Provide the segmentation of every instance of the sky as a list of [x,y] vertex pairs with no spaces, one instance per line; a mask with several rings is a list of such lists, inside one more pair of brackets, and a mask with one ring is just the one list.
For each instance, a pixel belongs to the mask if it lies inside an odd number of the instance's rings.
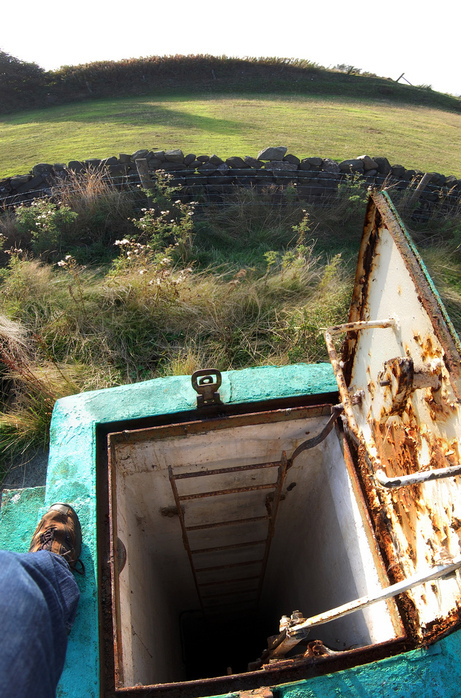
[[14,9],[3,13],[0,29],[0,49],[22,60],[36,63],[47,70],[101,60],[116,60],[146,56],[205,54],[238,57],[278,57],[307,59],[325,67],[347,64],[381,76],[396,79],[402,74],[412,85],[430,85],[435,90],[461,96],[460,48],[459,44],[461,5],[459,0],[425,3],[412,0],[388,0],[378,3],[367,0],[234,0],[227,2],[211,0],[139,0],[135,2],[99,0],[39,0],[21,0]]

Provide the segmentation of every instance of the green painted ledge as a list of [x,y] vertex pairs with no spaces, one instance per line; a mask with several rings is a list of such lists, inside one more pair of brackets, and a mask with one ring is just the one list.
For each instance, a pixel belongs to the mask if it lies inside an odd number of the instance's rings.
[[[42,488],[9,491],[4,494],[1,516],[0,542],[4,548],[26,551],[37,520],[53,501],[69,501],[75,506],[81,519],[84,541],[82,556],[87,572],[84,578],[77,577],[82,595],[76,623],[70,637],[65,669],[56,695],[61,698],[96,698],[100,695],[96,549],[96,428],[98,424],[190,410],[195,406],[196,394],[191,388],[189,376],[168,378],[71,396],[56,403],[51,426],[51,442],[46,491]],[[456,632],[432,646],[359,667],[273,688],[276,698],[337,698],[343,696],[370,698],[392,696],[398,698],[457,698],[461,693],[461,632]],[[337,386],[330,364],[307,365],[301,364],[278,368],[266,367],[224,373],[220,391],[223,401],[234,404],[294,396],[336,392]]]
[[[83,539],[82,558],[86,568],[86,577],[77,579],[81,592],[78,615],[70,637],[65,669],[58,688],[58,696],[64,698],[99,697],[99,658],[96,526],[96,428],[98,424],[106,424],[114,421],[138,419],[145,417],[187,411],[195,408],[197,395],[191,385],[190,375],[160,379],[98,391],[83,393],[58,400],[54,408],[50,433],[50,453],[47,474],[45,509],[55,501],[67,501],[77,509],[82,526]],[[261,367],[223,373],[220,393],[222,401],[229,404],[236,404],[296,396],[337,392],[337,384],[330,364],[297,364],[283,367]]]
[[0,549],[21,552],[28,552],[31,540],[39,519],[38,512],[42,509],[45,496],[45,487],[4,490],[2,497],[2,505],[0,513]]
[[461,694],[461,632],[459,631],[429,647],[411,651],[388,659],[304,681],[279,686],[273,691],[275,698],[338,698],[343,696],[350,698],[441,698],[458,698]]

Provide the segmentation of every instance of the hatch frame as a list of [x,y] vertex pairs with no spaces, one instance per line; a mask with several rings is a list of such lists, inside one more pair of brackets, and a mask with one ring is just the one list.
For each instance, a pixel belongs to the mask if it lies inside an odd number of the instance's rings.
[[[114,506],[109,494],[110,487],[106,489],[108,505],[106,528],[106,541],[103,556],[107,561],[105,566],[106,592],[112,599],[111,619],[106,611],[104,639],[106,648],[102,664],[105,674],[103,684],[105,698],[115,698],[125,695],[131,695],[139,697],[172,698],[180,693],[186,698],[200,698],[243,690],[247,691],[266,686],[305,679],[376,661],[399,654],[414,647],[414,643],[409,641],[398,614],[391,610],[391,616],[396,627],[401,626],[393,639],[357,648],[326,654],[321,643],[318,648],[315,640],[311,643],[310,656],[281,659],[275,664],[267,664],[262,668],[232,675],[139,686],[123,686],[120,680],[120,666],[116,658],[120,641],[117,604],[116,555],[113,532]],[[313,416],[325,416],[336,408],[337,400],[325,400],[328,394],[309,395],[304,402],[295,397],[293,408],[288,401],[245,405],[248,411],[243,410],[244,405],[238,405],[238,414],[232,414],[232,407],[225,416],[216,412],[212,415],[207,408],[201,408],[200,414],[186,413],[182,422],[181,415],[172,415],[170,420],[151,427],[128,424],[128,429],[118,430],[125,425],[117,423],[117,431],[112,431],[110,424],[104,426],[101,442],[101,449],[106,445],[146,439],[146,432],[153,431],[159,436],[165,435],[187,433],[190,428],[194,432],[227,429],[232,422],[236,425],[252,420],[256,423],[264,423],[270,414],[276,419],[288,419],[291,411],[309,412]],[[367,521],[366,531],[378,574],[384,584],[387,578],[379,548],[374,538],[372,527],[354,464],[354,460],[348,442],[342,438],[341,424],[336,424],[336,431],[341,443],[345,463],[362,517]],[[109,454],[105,467],[108,484],[113,476]],[[107,651],[112,644],[112,655],[108,658]],[[111,451],[106,447],[106,454]]]

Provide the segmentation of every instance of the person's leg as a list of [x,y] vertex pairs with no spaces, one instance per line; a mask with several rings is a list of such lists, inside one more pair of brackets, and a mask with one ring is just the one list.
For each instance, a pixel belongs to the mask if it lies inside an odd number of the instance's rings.
[[68,634],[74,620],[79,598],[79,590],[67,562],[58,555],[46,551],[20,554],[0,550],[0,695],[18,698],[29,696],[36,698],[53,697],[64,665]]
[[57,685],[64,665],[68,635],[74,621],[80,593],[71,571],[76,568],[81,549],[81,529],[77,514],[69,504],[57,503],[52,505],[40,521],[32,538],[29,553],[21,554],[0,550],[0,696],[19,698],[55,698]]

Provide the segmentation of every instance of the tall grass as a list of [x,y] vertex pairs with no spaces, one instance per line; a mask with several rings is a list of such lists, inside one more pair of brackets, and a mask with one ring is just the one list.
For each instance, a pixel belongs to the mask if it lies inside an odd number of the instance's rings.
[[[237,369],[255,365],[328,361],[321,328],[346,319],[355,265],[353,259],[359,243],[367,194],[356,182],[342,186],[333,206],[315,206],[298,201],[294,192],[269,188],[258,195],[252,190],[237,190],[225,209],[209,207],[201,209],[183,203],[170,183],[161,180],[149,193],[150,209],[145,194],[113,191],[100,174],[90,173],[86,180],[76,180],[59,192],[60,205],[77,215],[59,231],[59,246],[38,256],[33,246],[33,230],[18,238],[18,222],[10,212],[0,218],[6,245],[0,275],[2,302],[0,325],[0,378],[1,384],[0,455],[7,464],[12,453],[19,453],[31,447],[46,444],[51,410],[55,399],[63,395],[168,375],[190,374],[199,367],[214,366],[220,370]],[[461,324],[460,218],[444,219],[446,232],[442,235],[440,221],[421,223],[414,233],[422,239],[420,247],[459,328]],[[86,241],[79,248],[79,235]],[[39,229],[38,237],[49,232]]]
[[52,190],[52,197],[59,200],[61,205],[68,207],[78,215],[78,221],[73,230],[74,235],[73,239],[67,240],[68,246],[67,252],[73,247],[96,246],[102,247],[113,242],[115,231],[119,236],[132,231],[131,218],[135,214],[136,198],[133,193],[117,189],[105,175],[103,169],[90,167],[83,173],[71,172],[66,180]]

